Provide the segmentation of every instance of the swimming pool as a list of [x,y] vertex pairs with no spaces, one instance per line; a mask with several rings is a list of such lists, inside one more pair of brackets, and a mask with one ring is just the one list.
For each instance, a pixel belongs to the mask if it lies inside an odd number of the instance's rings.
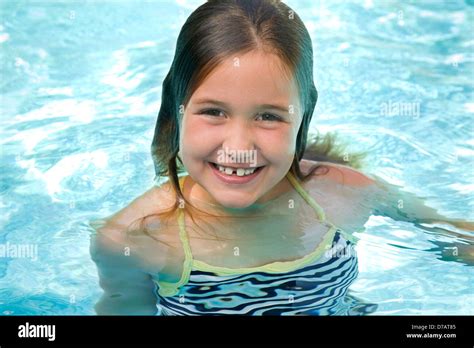
[[[93,306],[101,294],[95,264],[90,260],[88,220],[109,215],[140,194],[151,184],[154,172],[149,150],[160,100],[161,84],[170,64],[178,32],[185,19],[201,2],[180,0],[175,2],[118,2],[100,1],[85,3],[60,1],[24,2],[5,2],[1,3],[0,48],[2,57],[1,102],[1,226],[0,243],[7,252],[0,259],[0,315],[94,314]],[[366,171],[403,186],[417,194],[432,197],[428,202],[448,216],[474,220],[472,195],[474,142],[472,137],[474,57],[472,31],[473,1],[400,3],[389,1],[286,1],[302,16],[313,40],[315,55],[315,74],[319,97],[312,127],[324,132],[337,130],[351,145],[352,150],[369,150]],[[463,239],[421,229],[410,224],[374,216],[369,220],[356,248],[360,273],[349,290],[356,297],[377,305],[373,314],[389,315],[414,314],[474,314],[473,263],[459,262],[448,245],[466,245]]]

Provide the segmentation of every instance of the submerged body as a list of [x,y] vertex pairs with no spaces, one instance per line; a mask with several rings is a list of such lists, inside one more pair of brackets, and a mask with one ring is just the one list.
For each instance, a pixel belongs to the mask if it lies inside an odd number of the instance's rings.
[[[352,241],[353,237],[327,221],[323,210],[289,173],[288,179],[313,211],[309,211],[295,202],[292,190],[270,203],[279,202],[281,212],[286,204],[288,210],[295,209],[293,216],[297,216],[298,222],[288,218],[285,225],[279,214],[269,216],[273,221],[261,226],[265,231],[262,237],[254,238],[261,235],[239,225],[241,237],[229,238],[224,243],[226,249],[233,248],[224,252],[229,257],[219,262],[233,265],[233,267],[217,265],[213,257],[213,264],[196,259],[192,251],[183,213],[179,215],[180,236],[184,252],[183,268],[181,278],[176,281],[162,281],[160,275],[152,275],[160,305],[161,315],[310,315],[362,313],[373,310],[377,307],[372,305],[366,306],[346,292],[357,275],[357,259]],[[281,256],[306,252],[307,248],[315,249],[299,258],[291,257],[281,259]],[[261,264],[262,255],[267,255],[270,260],[280,255],[280,260]],[[258,266],[249,267],[249,261],[256,261]],[[203,255],[206,259],[212,257],[212,253]],[[274,206],[266,207],[272,211],[277,211]],[[235,229],[233,225],[228,225],[231,230]],[[185,181],[186,177],[182,177],[181,184]]]
[[[197,224],[179,209],[176,221],[167,222],[154,220],[147,225],[154,227],[148,236],[138,233],[126,234],[126,227],[136,219],[163,209],[173,201],[173,191],[166,184],[153,188],[126,207],[103,222],[93,247],[96,263],[106,263],[117,271],[115,275],[131,286],[128,290],[104,284],[113,274],[101,278],[105,294],[95,309],[100,313],[133,314],[155,314],[157,298],[162,314],[254,314],[295,314],[310,315],[351,313],[363,304],[346,293],[357,274],[357,260],[354,250],[352,232],[362,229],[371,212],[367,199],[373,180],[346,166],[328,164],[328,173],[316,175],[303,184],[298,182],[291,174],[286,177],[287,190],[261,205],[255,214],[250,214],[201,219],[197,214]],[[196,183],[188,176],[181,179],[183,194],[193,205],[205,211],[212,211],[212,206],[192,196]],[[315,163],[303,160],[301,164],[304,170]],[[134,284],[127,277],[127,269],[135,278]],[[130,247],[130,255],[124,255],[123,250]]]

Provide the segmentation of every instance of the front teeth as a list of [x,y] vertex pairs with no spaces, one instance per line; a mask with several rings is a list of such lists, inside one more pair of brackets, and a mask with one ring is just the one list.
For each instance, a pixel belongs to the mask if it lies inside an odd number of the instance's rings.
[[256,168],[247,169],[243,168],[239,168],[235,170],[234,168],[225,167],[221,166],[218,166],[219,171],[224,173],[228,175],[232,175],[236,170],[236,175],[239,176],[243,176],[252,174],[256,169]]

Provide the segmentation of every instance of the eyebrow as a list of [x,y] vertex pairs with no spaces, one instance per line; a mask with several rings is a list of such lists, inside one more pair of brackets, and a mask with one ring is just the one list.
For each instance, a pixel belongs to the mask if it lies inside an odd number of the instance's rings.
[[[193,102],[196,104],[213,104],[218,105],[225,108],[229,108],[229,106],[227,103],[212,99],[204,98],[202,99],[198,99]],[[268,104],[262,104],[258,106],[263,109],[272,109],[279,110],[285,112],[289,112],[288,107],[280,106],[282,105]]]

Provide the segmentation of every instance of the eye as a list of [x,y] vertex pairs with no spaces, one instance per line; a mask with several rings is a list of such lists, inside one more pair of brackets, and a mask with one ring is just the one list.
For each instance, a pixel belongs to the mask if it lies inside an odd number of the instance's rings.
[[[257,120],[265,121],[270,122],[278,121],[282,121],[282,118],[278,116],[271,114],[267,113],[263,113],[258,115],[257,116]],[[224,117],[225,116],[224,112],[218,109],[207,109],[200,111],[198,114],[213,116],[213,117],[218,118],[222,112]]]
[[223,112],[217,109],[205,109],[207,110],[200,111],[199,114],[209,115],[211,116],[218,117],[220,112],[221,113]]
[[277,121],[281,121],[282,119],[281,117],[271,114],[268,113],[258,114],[257,118],[261,118],[262,121],[268,121],[272,122]]

